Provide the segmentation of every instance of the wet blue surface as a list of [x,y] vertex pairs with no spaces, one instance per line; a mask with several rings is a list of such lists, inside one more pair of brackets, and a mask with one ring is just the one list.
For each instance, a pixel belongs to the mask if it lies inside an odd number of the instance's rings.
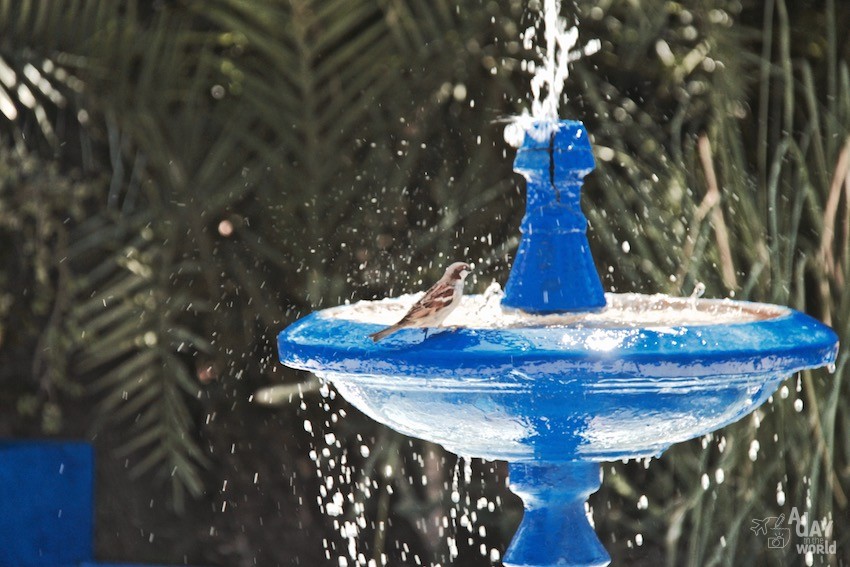
[[[377,344],[367,337],[381,326],[341,319],[339,307],[334,318],[326,312],[313,313],[279,335],[280,358],[286,365],[318,373],[332,380],[348,400],[370,416],[405,433],[440,443],[458,454],[494,459],[563,461],[579,459],[599,461],[658,454],[673,443],[707,433],[748,414],[773,392],[781,380],[802,369],[826,365],[835,360],[837,338],[832,330],[807,315],[788,309],[780,317],[747,323],[654,328],[568,326],[551,328],[467,329],[434,332],[426,339],[422,330],[404,330]],[[435,414],[445,428],[434,427]]]
[[522,236],[505,290],[503,305],[534,313],[595,310],[605,306],[603,289],[592,258],[586,235],[587,221],[581,210],[580,195],[582,180],[595,166],[588,134],[583,125],[575,121],[563,121],[555,132],[540,141],[526,134],[524,143],[517,153],[514,170],[526,179],[526,210],[521,226]]

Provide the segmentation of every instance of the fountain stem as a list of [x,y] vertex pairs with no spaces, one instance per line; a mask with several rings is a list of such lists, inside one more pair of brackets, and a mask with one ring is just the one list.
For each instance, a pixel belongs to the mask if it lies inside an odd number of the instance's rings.
[[535,567],[604,566],[609,564],[610,558],[598,539],[588,520],[585,510],[585,500],[600,487],[599,467],[598,463],[573,461],[560,463],[511,463],[509,475],[511,490],[522,498],[525,506],[525,513],[518,531],[507,552],[504,563],[505,567]]
[[504,306],[535,313],[596,310],[605,306],[604,292],[591,255],[586,234],[587,221],[581,210],[580,193],[583,179],[595,166],[588,135],[581,122],[561,120],[550,134],[540,135],[544,126],[538,126],[536,132],[527,133],[523,144],[516,156],[514,170],[524,176],[527,182],[526,212],[521,225],[522,238],[505,291]]

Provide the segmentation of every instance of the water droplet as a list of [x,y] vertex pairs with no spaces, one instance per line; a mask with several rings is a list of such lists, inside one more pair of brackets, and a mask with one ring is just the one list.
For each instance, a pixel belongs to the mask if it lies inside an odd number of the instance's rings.
[[504,128],[503,136],[506,143],[512,147],[517,148],[521,147],[524,141],[525,135],[525,130],[519,123],[511,122]]
[[457,83],[454,87],[452,91],[452,95],[456,101],[460,102],[466,99],[467,93],[467,89],[465,85],[461,83]]
[[757,460],[758,454],[760,447],[759,441],[755,439],[751,443],[749,449],[748,455],[751,461],[755,462]]

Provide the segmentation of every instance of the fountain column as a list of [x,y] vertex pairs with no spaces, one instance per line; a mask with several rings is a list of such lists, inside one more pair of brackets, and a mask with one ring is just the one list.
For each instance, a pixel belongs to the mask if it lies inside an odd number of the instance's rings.
[[502,305],[534,313],[547,313],[596,310],[605,306],[604,292],[591,255],[586,234],[587,222],[580,208],[580,192],[583,179],[595,166],[588,135],[582,123],[575,121],[562,121],[555,124],[542,123],[526,134],[524,142],[516,156],[514,170],[524,176],[527,182],[526,212],[521,225],[522,237],[505,291]]
[[[526,211],[521,226],[522,238],[506,287],[502,305],[534,313],[591,311],[603,308],[606,302],[586,236],[587,221],[581,210],[580,195],[583,179],[595,166],[588,134],[580,121],[562,121],[555,124],[539,123],[527,133],[515,159],[514,170],[525,178],[527,183]],[[569,461],[568,462],[510,463],[509,470],[511,489],[524,500],[525,512],[522,523],[505,557],[507,567],[585,566],[608,566],[610,558],[598,539],[585,514],[585,501],[600,486],[599,465],[593,462]]]

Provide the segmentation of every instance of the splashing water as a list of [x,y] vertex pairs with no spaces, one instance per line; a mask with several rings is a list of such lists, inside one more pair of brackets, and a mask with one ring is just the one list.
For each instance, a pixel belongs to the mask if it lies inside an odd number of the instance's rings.
[[705,284],[701,282],[697,282],[689,298],[689,302],[691,307],[695,309],[697,305],[697,301],[705,295],[706,288]]
[[[526,29],[522,35],[523,45],[526,50],[535,50],[539,60],[525,60],[521,66],[532,74],[530,84],[532,97],[530,114],[525,110],[522,115],[516,117],[506,126],[504,135],[507,142],[514,147],[519,147],[527,133],[539,141],[546,141],[558,126],[559,116],[559,108],[565,83],[569,76],[569,64],[584,55],[590,55],[598,51],[601,46],[600,40],[592,40],[580,49],[575,49],[578,42],[578,27],[572,26],[568,27],[566,19],[560,16],[561,0],[544,0],[543,10],[538,17],[538,23]],[[538,33],[537,26],[541,24],[543,28],[543,45],[534,41]]]
[[[675,326],[715,325],[751,322],[778,317],[789,313],[786,308],[761,304],[745,304],[728,300],[702,300],[695,294],[687,298],[680,298],[659,294],[649,296],[637,294],[606,294],[606,308],[597,312],[564,313],[545,315],[537,315],[502,307],[504,293],[498,283],[493,282],[482,295],[464,295],[459,306],[446,320],[445,324],[481,329],[554,326],[600,328],[655,328]],[[342,319],[388,325],[397,321],[423,294],[421,292],[376,301],[366,300],[328,310],[326,315]]]
[[[485,497],[484,484],[485,475],[479,471],[474,474],[472,457],[459,458],[447,483],[434,466],[440,467],[434,454],[412,452],[408,461],[396,457],[398,448],[377,449],[383,442],[379,439],[365,439],[359,434],[345,440],[345,430],[335,432],[337,423],[348,416],[330,383],[322,381],[317,389],[298,394],[300,412],[306,412],[310,406],[321,408],[303,420],[303,427],[309,436],[309,458],[313,463],[318,485],[317,503],[320,512],[328,518],[334,529],[322,541],[327,564],[342,567],[386,567],[403,564],[413,567],[439,567],[453,564],[459,557],[477,547],[480,554],[495,563],[501,558],[500,550],[487,544],[487,525],[493,525],[502,507],[498,494],[493,501]],[[369,505],[370,501],[377,502],[378,507],[387,506],[398,488],[402,494],[421,487],[428,491],[434,510],[414,524],[422,539],[419,543],[425,555],[419,555],[413,544],[392,528],[392,524]],[[444,501],[444,493],[451,500]],[[477,475],[480,485],[473,480]],[[492,468],[487,477],[494,475]]]

